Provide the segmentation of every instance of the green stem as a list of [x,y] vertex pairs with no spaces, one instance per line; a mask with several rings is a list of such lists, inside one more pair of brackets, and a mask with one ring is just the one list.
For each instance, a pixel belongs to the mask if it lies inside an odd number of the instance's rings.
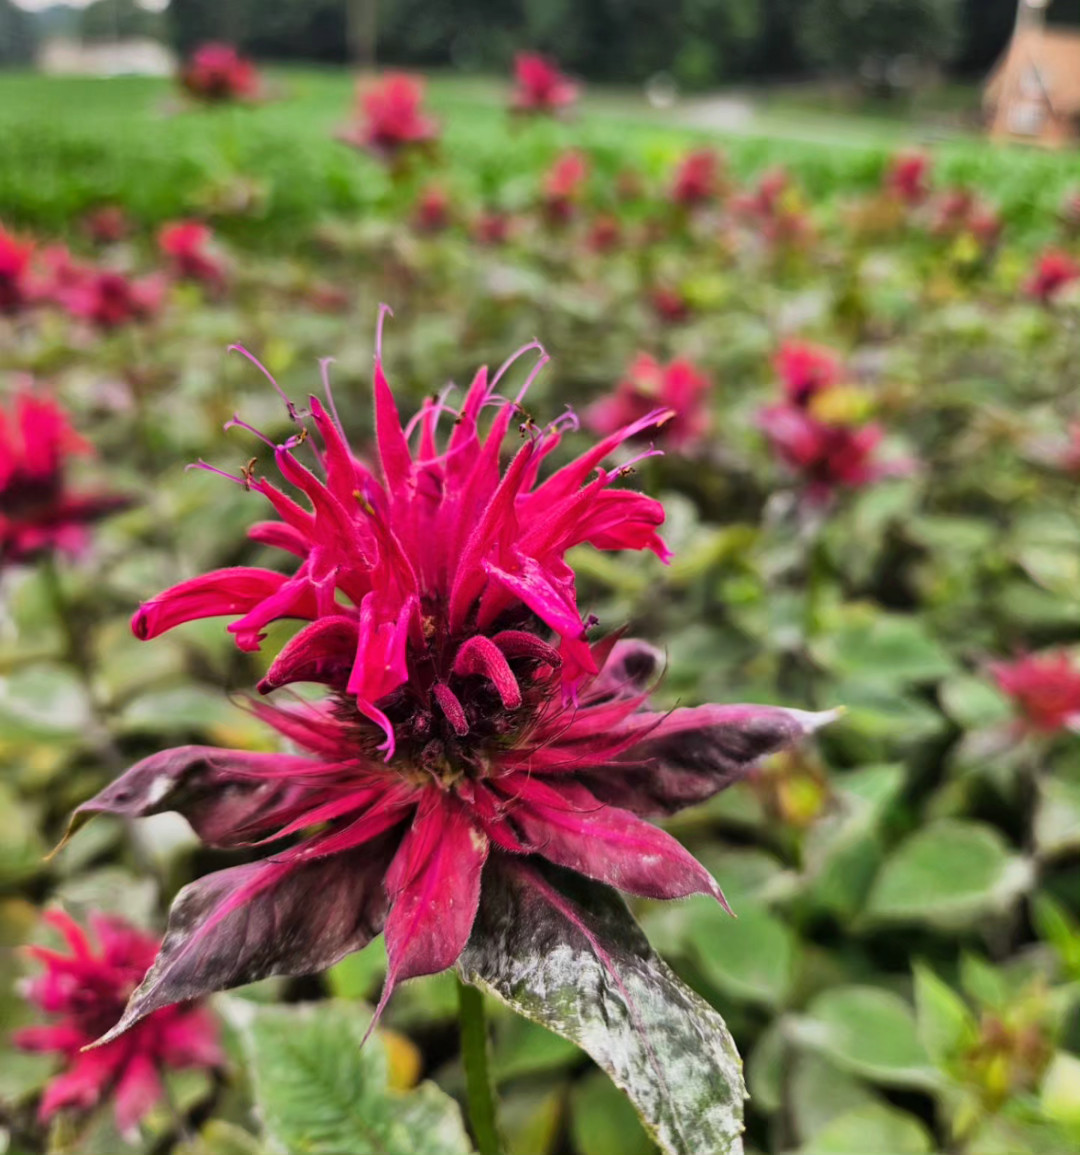
[[502,1155],[502,1146],[497,1125],[495,1098],[489,1068],[487,1031],[482,992],[457,977],[459,1004],[461,1049],[466,1079],[466,1095],[469,1117],[480,1155]]

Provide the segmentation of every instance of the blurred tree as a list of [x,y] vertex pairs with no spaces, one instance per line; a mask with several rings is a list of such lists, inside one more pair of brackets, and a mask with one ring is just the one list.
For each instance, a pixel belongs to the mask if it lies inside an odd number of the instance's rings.
[[954,63],[958,71],[977,75],[984,75],[1004,50],[1010,39],[1016,18],[1017,0],[963,0],[961,19],[961,35]]
[[0,66],[26,66],[33,62],[36,49],[35,21],[22,9],[15,6],[12,0],[0,0]]
[[905,59],[920,63],[949,61],[958,41],[962,0],[808,0],[799,6],[797,29],[800,44],[809,62],[833,71],[860,75],[865,83],[883,91],[903,84],[903,63]]
[[80,12],[79,35],[84,41],[105,41],[138,37],[160,38],[164,32],[164,24],[161,14],[144,7],[136,0],[95,0]]

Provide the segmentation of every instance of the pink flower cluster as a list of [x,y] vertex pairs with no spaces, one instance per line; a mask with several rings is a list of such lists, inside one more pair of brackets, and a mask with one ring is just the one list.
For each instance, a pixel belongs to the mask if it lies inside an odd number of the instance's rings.
[[562,73],[555,62],[538,53],[520,52],[514,58],[514,87],[511,97],[511,110],[520,113],[545,113],[551,115],[563,113],[577,101],[579,94],[579,86]]
[[425,87],[422,79],[403,73],[389,72],[376,82],[361,81],[358,85],[356,109],[353,123],[339,136],[342,141],[387,161],[398,161],[406,153],[433,142],[438,134],[438,125],[423,109]]
[[672,450],[686,451],[701,443],[709,429],[708,395],[711,388],[711,380],[688,359],[678,358],[664,365],[647,353],[641,353],[634,360],[627,375],[612,393],[595,402],[585,413],[585,421],[589,428],[604,436],[640,421],[658,410],[662,410],[663,423],[642,429],[642,435],[654,435]]
[[1034,733],[1051,734],[1067,728],[1080,730],[1080,667],[1064,652],[1042,654],[1028,654],[1012,662],[1001,662],[991,665],[991,672],[999,687],[1014,703],[1022,728]]

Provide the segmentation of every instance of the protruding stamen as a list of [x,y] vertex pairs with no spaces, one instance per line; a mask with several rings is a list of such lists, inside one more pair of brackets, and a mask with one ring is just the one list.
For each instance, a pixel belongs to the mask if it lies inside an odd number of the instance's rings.
[[458,736],[462,737],[468,734],[470,728],[461,702],[447,684],[437,682],[433,687],[433,694],[444,714]]
[[271,448],[276,448],[276,444],[267,436],[251,425],[242,420],[238,414],[234,414],[232,418],[224,424],[223,429],[226,431],[234,427],[239,427],[249,432],[255,436],[265,444]]
[[325,357],[318,360],[321,379],[329,410],[336,426],[344,434],[344,430],[338,413],[333,395],[330,380],[329,367],[336,362],[334,357]]
[[247,359],[266,377],[285,404],[290,417],[294,421],[300,420],[297,408],[286,394],[266,367],[245,346],[234,344],[227,347],[229,352],[238,352]]
[[502,378],[516,362],[532,350],[536,350],[546,357],[545,349],[540,342],[535,340],[518,349],[504,361],[489,384],[489,392],[494,392]]
[[387,303],[380,303],[379,307],[376,332],[376,341],[375,358],[377,362],[382,362],[382,352],[384,323],[387,316],[394,317],[392,308]]

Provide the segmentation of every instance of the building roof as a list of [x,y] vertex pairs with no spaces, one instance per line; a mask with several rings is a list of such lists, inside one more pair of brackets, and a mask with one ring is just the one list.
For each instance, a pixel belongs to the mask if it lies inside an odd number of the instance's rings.
[[991,73],[984,90],[984,100],[987,105],[994,106],[1005,93],[1017,89],[1026,70],[1033,69],[1048,102],[1055,112],[1070,116],[1080,114],[1080,31],[1057,28],[1030,27],[1017,30],[1008,48]]

